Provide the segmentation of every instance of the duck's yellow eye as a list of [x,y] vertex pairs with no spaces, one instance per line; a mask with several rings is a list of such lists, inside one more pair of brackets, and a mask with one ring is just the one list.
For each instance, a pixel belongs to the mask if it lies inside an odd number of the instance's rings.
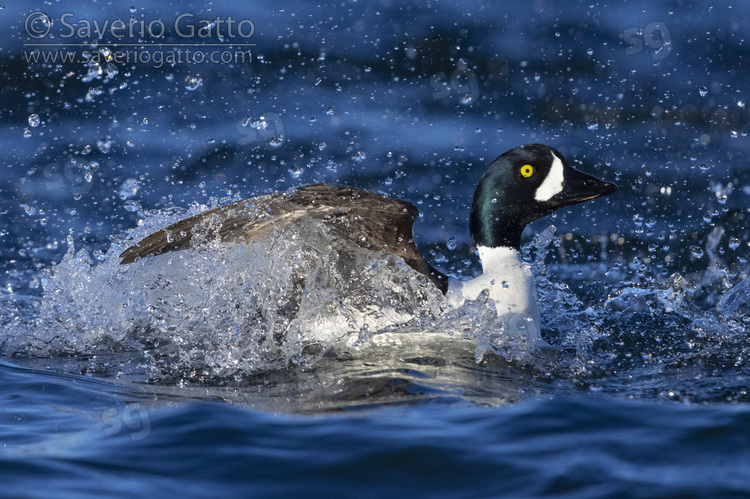
[[527,164],[522,166],[520,170],[521,174],[524,178],[528,178],[532,176],[534,172],[534,168],[531,164]]

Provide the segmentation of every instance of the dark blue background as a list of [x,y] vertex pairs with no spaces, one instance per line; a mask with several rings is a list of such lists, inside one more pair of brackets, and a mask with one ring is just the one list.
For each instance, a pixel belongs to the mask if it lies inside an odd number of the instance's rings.
[[[150,212],[199,203],[209,205],[312,182],[342,183],[375,190],[416,203],[423,215],[415,227],[419,246],[437,265],[459,274],[477,269],[466,224],[472,192],[487,163],[522,142],[547,142],[578,167],[619,184],[619,192],[536,223],[527,235],[555,223],[562,249],[546,258],[554,277],[569,282],[595,311],[571,321],[571,332],[596,327],[606,338],[600,348],[568,373],[536,373],[498,362],[478,366],[462,358],[458,369],[468,377],[441,381],[440,365],[363,375],[349,394],[331,391],[337,368],[272,376],[233,389],[119,386],[113,371],[98,372],[103,381],[81,376],[80,360],[35,359],[36,372],[5,363],[0,366],[0,456],[4,489],[11,496],[190,495],[281,495],[540,496],[597,497],[749,494],[747,432],[746,311],[716,312],[718,296],[747,276],[749,184],[747,83],[750,4],[702,2],[532,2],[340,2],[335,4],[213,1],[211,5],[163,3],[158,6],[73,2],[0,8],[0,71],[4,80],[0,91],[0,290],[3,336],[17,320],[34,320],[34,297],[42,294],[39,271],[61,260],[70,241],[98,256]],[[252,61],[244,64],[115,64],[87,82],[91,65],[28,63],[24,19],[37,10],[54,19],[48,44],[63,43],[61,16],[69,11],[76,20],[160,19],[168,26],[181,14],[253,20]],[[643,315],[606,318],[601,302],[619,290],[644,289],[652,301],[674,272],[694,285],[690,313],[649,305]],[[135,44],[204,43],[169,32],[163,40],[135,40]],[[275,412],[320,412],[356,407],[351,415],[277,416]],[[609,275],[604,297],[590,287],[591,275]],[[245,126],[263,117],[268,125],[261,131]]]

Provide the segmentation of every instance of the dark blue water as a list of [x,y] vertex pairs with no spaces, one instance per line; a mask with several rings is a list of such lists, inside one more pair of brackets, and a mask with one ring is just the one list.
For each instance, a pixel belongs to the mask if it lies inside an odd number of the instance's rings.
[[[482,2],[290,4],[215,2],[210,4],[110,5],[74,3],[0,8],[1,103],[0,230],[0,494],[8,497],[197,496],[286,496],[729,497],[750,495],[747,343],[750,168],[748,164],[748,5],[668,2],[529,2],[523,5]],[[357,325],[351,343],[321,328],[323,351],[309,355],[300,349],[275,359],[248,348],[232,332],[243,324],[235,313],[231,264],[197,259],[171,276],[183,278],[179,313],[152,314],[161,296],[150,279],[159,267],[119,267],[115,257],[130,241],[189,213],[246,197],[314,182],[349,184],[409,200],[420,208],[416,241],[431,263],[457,276],[469,276],[478,270],[466,224],[473,190],[487,163],[506,150],[525,142],[548,142],[580,169],[619,183],[618,193],[559,213],[528,228],[525,253],[538,278],[545,338],[559,349],[530,358],[494,342],[492,315],[482,302],[441,318],[430,314],[378,332]],[[156,63],[182,42],[200,52],[250,50],[253,59],[212,64],[190,61]],[[97,36],[92,25],[132,20],[135,26],[166,27],[164,35]],[[199,20],[252,20],[253,35],[245,38]],[[29,60],[33,52],[73,51],[75,62]],[[339,329],[353,325],[342,300],[330,310]],[[124,62],[106,54],[129,44],[142,59]]]
[[42,495],[49,490],[59,497],[89,497],[137,495],[228,496],[404,496],[547,496],[580,497],[626,496],[650,497],[745,496],[750,485],[747,429],[750,413],[746,407],[701,408],[616,400],[598,396],[557,396],[501,408],[478,407],[459,401],[364,410],[325,416],[286,415],[255,411],[218,402],[181,403],[169,408],[151,408],[141,396],[95,381],[68,376],[33,373],[6,364],[2,365],[2,384],[14,384],[23,397],[3,397],[3,418],[16,420],[2,428],[4,496],[19,497]]

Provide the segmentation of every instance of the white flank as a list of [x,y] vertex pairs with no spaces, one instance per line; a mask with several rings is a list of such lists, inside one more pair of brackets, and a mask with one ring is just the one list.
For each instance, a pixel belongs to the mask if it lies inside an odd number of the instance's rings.
[[518,251],[506,247],[490,248],[479,246],[478,250],[484,273],[471,281],[462,282],[450,279],[447,297],[452,306],[459,307],[467,300],[475,300],[484,289],[489,290],[489,297],[494,303],[498,314],[502,319],[507,330],[525,335],[532,346],[542,342],[540,334],[540,319],[534,278],[528,263],[523,262]]
[[564,176],[564,169],[562,160],[553,153],[552,152],[553,160],[552,165],[547,176],[535,193],[535,200],[542,202],[547,201],[563,190]]

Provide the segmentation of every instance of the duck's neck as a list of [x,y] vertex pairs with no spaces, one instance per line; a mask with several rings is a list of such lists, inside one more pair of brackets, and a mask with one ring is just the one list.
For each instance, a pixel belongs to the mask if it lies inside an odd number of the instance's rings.
[[521,237],[526,224],[512,218],[503,213],[501,208],[491,205],[488,209],[486,204],[475,202],[470,215],[470,233],[474,242],[478,247],[493,248],[511,248],[520,251]]

